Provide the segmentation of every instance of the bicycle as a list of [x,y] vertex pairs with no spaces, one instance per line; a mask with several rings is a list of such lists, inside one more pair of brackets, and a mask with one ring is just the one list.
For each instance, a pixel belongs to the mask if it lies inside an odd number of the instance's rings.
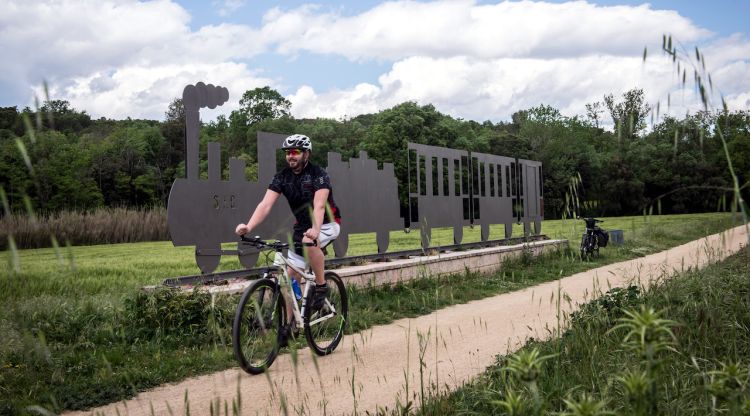
[[599,257],[599,248],[606,246],[606,242],[602,237],[606,232],[595,224],[605,222],[594,218],[584,218],[578,217],[586,222],[586,230],[582,237],[580,249],[581,258],[595,257]]
[[[273,265],[261,278],[250,285],[241,296],[234,319],[232,336],[234,353],[242,369],[251,374],[259,374],[268,369],[277,357],[284,336],[292,337],[292,330],[287,334],[286,326],[288,321],[286,302],[291,299],[291,310],[293,318],[288,328],[304,332],[307,343],[316,354],[322,356],[332,353],[341,341],[348,321],[348,298],[344,283],[336,273],[329,271],[324,272],[329,288],[329,294],[325,303],[320,310],[315,310],[311,307],[314,293],[314,276],[308,266],[306,272],[292,265],[282,251],[289,248],[289,244],[278,241],[265,242],[258,237],[250,238],[242,236],[242,241],[267,253],[267,259],[274,252]],[[301,276],[305,282],[303,291],[296,294],[286,267],[291,268]]]

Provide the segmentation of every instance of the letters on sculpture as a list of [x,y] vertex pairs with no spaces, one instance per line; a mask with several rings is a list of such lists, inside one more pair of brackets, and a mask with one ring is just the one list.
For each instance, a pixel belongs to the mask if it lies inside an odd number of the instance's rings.
[[[390,231],[404,230],[405,222],[409,229],[420,229],[422,248],[430,248],[431,228],[453,227],[455,244],[461,243],[463,227],[467,225],[480,225],[482,242],[488,240],[490,224],[505,224],[505,238],[510,238],[513,222],[523,222],[525,235],[533,233],[530,224],[534,223],[534,234],[540,234],[543,209],[540,162],[418,144],[409,143],[409,218],[405,221],[399,214],[398,186],[392,163],[383,163],[382,169],[363,151],[356,157],[343,162],[340,154],[329,152],[327,171],[331,178],[335,199],[343,215],[341,233],[333,245],[336,257],[344,257],[347,251],[349,234],[375,232],[379,254],[387,251]],[[168,226],[174,246],[195,245],[196,261],[202,273],[207,274],[215,270],[223,254],[238,254],[241,265],[253,268],[259,255],[256,250],[241,246],[236,250],[222,250],[221,244],[239,241],[234,231],[236,225],[245,221],[263,197],[276,169],[276,153],[287,135],[258,132],[258,182],[247,181],[245,177],[245,161],[235,158],[229,158],[229,178],[221,178],[221,151],[219,143],[208,143],[208,179],[199,179],[199,108],[214,108],[228,101],[227,88],[199,83],[185,87],[183,94],[186,118],[186,177],[176,179],[170,192],[168,204]],[[253,233],[269,239],[276,238],[286,242],[294,219],[287,204],[277,203],[267,218]]]

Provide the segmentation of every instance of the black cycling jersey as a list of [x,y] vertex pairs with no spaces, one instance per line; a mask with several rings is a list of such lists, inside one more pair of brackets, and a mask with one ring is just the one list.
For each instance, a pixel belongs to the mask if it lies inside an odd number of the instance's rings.
[[275,175],[268,189],[284,195],[296,220],[293,228],[303,232],[312,227],[311,214],[314,194],[318,189],[330,189],[327,202],[331,210],[326,209],[323,223],[340,222],[340,213],[333,199],[333,192],[329,176],[323,168],[308,162],[299,175],[295,174],[289,166],[283,169]]

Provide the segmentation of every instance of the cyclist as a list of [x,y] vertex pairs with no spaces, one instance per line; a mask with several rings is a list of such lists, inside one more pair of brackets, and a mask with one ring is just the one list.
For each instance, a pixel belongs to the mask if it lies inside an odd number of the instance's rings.
[[[312,307],[314,311],[320,309],[324,304],[329,291],[324,276],[324,256],[322,249],[340,234],[340,213],[333,199],[333,192],[329,176],[325,170],[311,162],[312,143],[309,137],[299,134],[292,134],[285,139],[282,146],[288,166],[279,171],[273,178],[263,198],[254,211],[246,224],[238,224],[235,231],[238,236],[249,233],[265,219],[281,193],[286,197],[296,221],[293,227],[293,242],[298,243],[313,243],[312,247],[305,244],[304,249],[295,243],[295,249],[289,251],[288,258],[294,266],[304,270],[306,256],[309,260],[316,281]],[[300,282],[300,277],[290,268],[288,273]]]

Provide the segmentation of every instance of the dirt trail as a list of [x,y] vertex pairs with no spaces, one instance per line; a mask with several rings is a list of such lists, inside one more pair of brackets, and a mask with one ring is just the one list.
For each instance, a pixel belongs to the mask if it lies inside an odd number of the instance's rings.
[[557,328],[559,314],[571,312],[576,306],[611,288],[637,282],[644,284],[680,271],[701,266],[728,256],[748,243],[745,227],[737,228],[645,257],[606,266],[522,290],[446,308],[422,317],[400,320],[388,325],[375,327],[355,335],[347,336],[334,354],[314,360],[309,349],[300,350],[295,371],[290,354],[281,355],[265,375],[250,376],[235,368],[166,385],[140,394],[132,399],[88,411],[68,414],[149,415],[178,415],[185,414],[185,396],[187,391],[190,415],[211,415],[210,406],[219,404],[222,414],[226,404],[231,413],[233,401],[240,397],[242,414],[282,415],[281,405],[285,403],[290,414],[344,414],[372,412],[380,408],[393,409],[396,402],[405,403],[408,398],[418,405],[421,388],[445,390],[463,384],[492,364],[496,355],[515,350],[529,337],[545,339]]

